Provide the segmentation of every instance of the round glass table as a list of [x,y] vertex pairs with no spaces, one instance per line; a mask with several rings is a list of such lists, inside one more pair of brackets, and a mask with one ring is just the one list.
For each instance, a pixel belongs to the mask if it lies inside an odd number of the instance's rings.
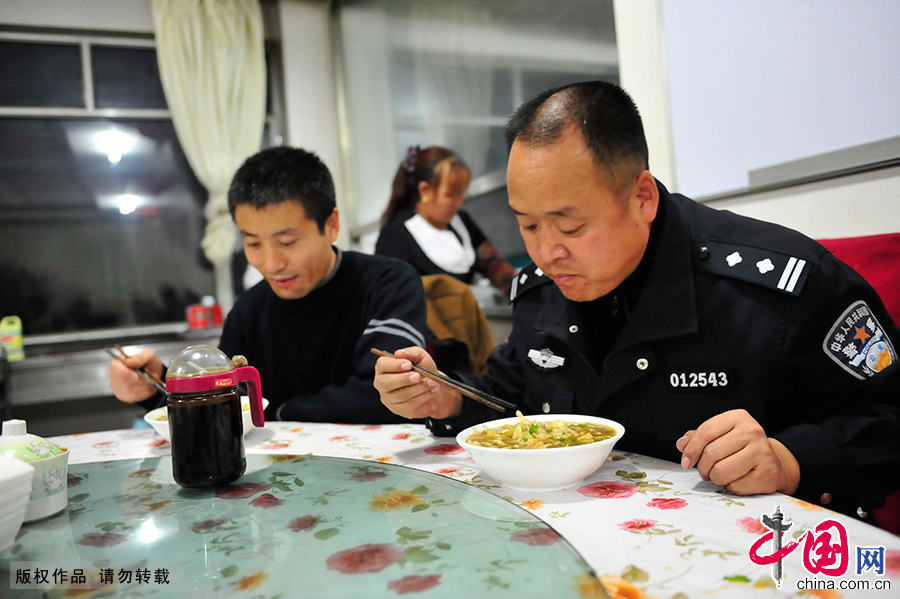
[[92,589],[121,596],[374,597],[607,597],[601,584],[579,553],[553,529],[529,512],[489,492],[446,477],[406,467],[354,459],[289,455],[248,455],[246,473],[236,483],[209,490],[184,490],[173,481],[170,457],[70,465],[67,509],[52,517],[24,524],[13,546],[0,555],[0,577],[9,581],[10,597],[64,596],[76,589]]

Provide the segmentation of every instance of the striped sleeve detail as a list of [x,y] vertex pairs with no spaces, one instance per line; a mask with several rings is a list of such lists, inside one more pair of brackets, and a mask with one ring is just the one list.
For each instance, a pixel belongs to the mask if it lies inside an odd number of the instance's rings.
[[370,320],[366,328],[363,332],[363,335],[377,333],[381,333],[393,335],[404,338],[421,347],[426,347],[425,339],[421,332],[403,320],[392,318],[383,320],[375,319]]

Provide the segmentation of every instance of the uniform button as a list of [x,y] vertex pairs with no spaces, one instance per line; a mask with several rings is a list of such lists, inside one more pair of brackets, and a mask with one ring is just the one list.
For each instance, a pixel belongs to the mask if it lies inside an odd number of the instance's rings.
[[577,325],[571,325],[569,328],[569,332],[575,334],[573,333],[577,333],[579,329]]
[[830,504],[833,498],[831,494],[827,492],[824,492],[820,497],[820,501],[821,505],[826,506]]
[[861,507],[857,507],[857,514],[861,519],[865,519],[868,515],[866,511]]
[[549,413],[550,411],[550,407],[549,403],[546,403],[546,402],[542,404],[542,411],[545,413]]
[[649,366],[649,361],[645,358],[639,358],[636,362],[636,366],[639,370],[643,371],[647,369]]
[[698,250],[698,258],[702,260],[705,260],[709,258],[710,252],[707,246],[701,246]]

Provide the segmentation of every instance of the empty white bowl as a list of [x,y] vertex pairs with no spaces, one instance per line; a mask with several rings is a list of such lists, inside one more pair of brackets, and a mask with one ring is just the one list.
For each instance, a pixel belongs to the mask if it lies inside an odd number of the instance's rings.
[[542,414],[525,416],[527,420],[538,422],[556,421],[596,423],[613,428],[617,433],[608,439],[581,445],[535,449],[486,447],[469,444],[466,440],[474,432],[487,428],[495,428],[518,422],[518,417],[504,418],[472,426],[460,432],[456,438],[457,443],[467,451],[475,463],[483,469],[486,474],[512,489],[531,491],[553,491],[575,486],[598,469],[604,462],[616,443],[625,434],[624,426],[615,421],[592,416],[568,414]]
[[[158,434],[167,440],[170,440],[170,433],[168,423],[168,418],[167,407],[164,406],[145,413],[144,420],[154,428]],[[249,400],[248,396],[241,396],[243,434],[246,436],[249,432],[255,428],[252,422]],[[264,398],[262,400],[263,409],[266,409],[269,404],[268,400]]]

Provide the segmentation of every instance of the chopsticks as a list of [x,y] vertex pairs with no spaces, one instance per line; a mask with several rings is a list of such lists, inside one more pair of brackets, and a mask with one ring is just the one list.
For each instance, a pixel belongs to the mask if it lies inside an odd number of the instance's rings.
[[[516,408],[515,404],[486,393],[476,388],[452,379],[442,374],[420,366],[411,362],[413,371],[417,372],[425,378],[429,378],[458,391],[463,395],[479,402],[493,409],[501,412],[512,411]],[[371,352],[377,356],[388,357],[395,357],[393,353],[371,347]]]
[[119,345],[115,345],[115,349],[108,347],[104,349],[115,359],[123,363],[127,367],[137,373],[140,378],[146,382],[154,385],[157,389],[165,394],[167,390],[165,386],[159,378],[147,372],[142,368],[133,368],[127,365],[125,358],[129,357]]

